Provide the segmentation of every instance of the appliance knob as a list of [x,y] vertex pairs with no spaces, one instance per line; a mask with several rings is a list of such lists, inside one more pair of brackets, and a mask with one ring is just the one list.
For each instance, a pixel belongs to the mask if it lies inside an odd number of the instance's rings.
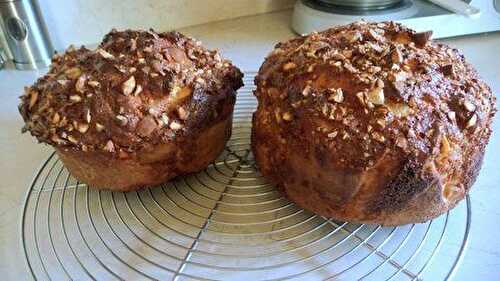
[[27,31],[27,27],[25,23],[21,20],[17,18],[13,17],[6,20],[6,28],[9,35],[15,40],[20,42],[26,40],[28,32]]

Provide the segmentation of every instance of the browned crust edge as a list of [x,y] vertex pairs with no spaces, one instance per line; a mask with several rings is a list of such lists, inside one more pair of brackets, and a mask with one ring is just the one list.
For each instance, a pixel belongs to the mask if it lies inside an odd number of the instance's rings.
[[97,189],[104,189],[123,192],[132,191],[161,184],[178,176],[200,171],[207,167],[223,150],[227,141],[231,137],[232,113],[223,120],[199,133],[196,137],[189,140],[180,140],[176,142],[160,144],[149,151],[144,151],[129,159],[117,159],[113,154],[100,151],[86,152],[75,150],[64,150],[56,147],[56,152],[70,173],[77,179]]

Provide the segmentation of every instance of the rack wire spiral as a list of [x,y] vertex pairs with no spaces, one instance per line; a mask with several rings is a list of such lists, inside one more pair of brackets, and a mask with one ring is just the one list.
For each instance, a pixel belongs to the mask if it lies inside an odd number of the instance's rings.
[[422,280],[429,276],[434,280],[451,278],[460,262],[466,248],[470,225],[471,211],[469,197],[455,209],[427,223],[393,227],[385,227],[334,221],[303,210],[281,196],[261,175],[256,168],[250,146],[251,115],[257,103],[251,93],[254,73],[247,73],[245,80],[247,86],[240,90],[234,114],[233,135],[222,155],[202,172],[178,179],[157,187],[136,192],[123,193],[95,190],[73,178],[54,153],[43,164],[35,177],[26,197],[22,225],[22,243],[29,269],[35,279],[64,280],[70,279],[85,280],[284,280],[351,280],[355,279],[386,280]]

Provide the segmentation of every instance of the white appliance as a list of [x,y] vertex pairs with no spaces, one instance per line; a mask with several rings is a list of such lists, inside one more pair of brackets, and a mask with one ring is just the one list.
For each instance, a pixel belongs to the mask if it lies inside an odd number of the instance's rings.
[[[386,21],[390,20],[400,22],[418,31],[433,30],[433,38],[440,38],[495,31],[500,30],[500,0],[479,0],[465,1],[471,5],[480,9],[480,13],[474,17],[468,17],[456,14],[425,0],[380,1],[386,5],[366,5],[375,1],[345,1],[343,6],[341,0],[298,0],[295,5],[292,20],[292,27],[298,34],[305,34],[315,31],[320,31],[336,25],[343,25],[357,20],[378,21]],[[363,4],[355,6],[355,2]]]

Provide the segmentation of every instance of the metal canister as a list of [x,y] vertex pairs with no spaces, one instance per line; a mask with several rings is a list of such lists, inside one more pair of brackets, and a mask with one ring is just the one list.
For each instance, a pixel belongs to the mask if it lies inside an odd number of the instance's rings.
[[0,68],[1,70],[4,66],[5,62],[4,53],[2,48],[0,45]]
[[49,36],[38,5],[35,0],[0,0],[0,22],[5,35],[8,47],[12,55],[15,66],[19,69],[34,69],[43,68],[49,66],[54,49]]

